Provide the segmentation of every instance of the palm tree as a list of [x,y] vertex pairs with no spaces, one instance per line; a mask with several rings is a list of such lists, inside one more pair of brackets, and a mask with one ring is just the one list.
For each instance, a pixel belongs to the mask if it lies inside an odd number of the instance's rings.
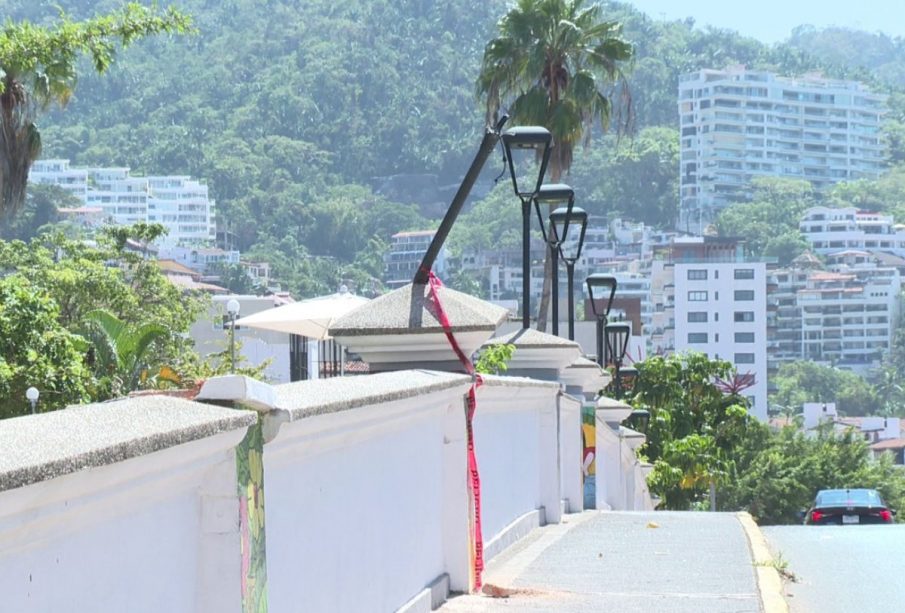
[[0,217],[9,217],[15,214],[24,202],[29,168],[41,153],[41,136],[36,124],[38,116],[54,103],[65,106],[73,92],[77,77],[76,64],[82,54],[88,54],[97,73],[102,73],[113,63],[117,43],[124,47],[141,37],[162,32],[186,32],[190,27],[190,19],[172,8],[161,14],[157,9],[130,4],[115,13],[81,22],[73,22],[64,15],[60,24],[50,27],[37,26],[26,21],[19,23],[8,22],[0,28]]
[[[598,122],[605,131],[614,119],[620,131],[629,127],[631,118],[631,103],[622,68],[633,56],[633,47],[621,38],[621,23],[601,19],[601,6],[581,0],[518,0],[517,4],[499,21],[499,36],[487,44],[477,85],[478,94],[486,97],[488,123],[495,124],[503,101],[509,101],[509,114],[514,125],[543,125],[553,134],[554,146],[550,162],[550,180],[557,183],[570,170],[575,146],[581,142],[589,144],[593,126]],[[544,330],[550,294],[551,262],[548,256],[545,269],[544,289],[539,309],[538,328]]]
[[93,364],[96,375],[109,389],[110,393],[115,396],[137,389],[148,376],[152,366],[149,359],[151,346],[159,339],[165,338],[170,331],[164,326],[154,323],[147,323],[137,326],[131,325],[121,320],[108,311],[99,309],[87,313],[84,317],[84,325],[81,333],[91,343],[93,350]]

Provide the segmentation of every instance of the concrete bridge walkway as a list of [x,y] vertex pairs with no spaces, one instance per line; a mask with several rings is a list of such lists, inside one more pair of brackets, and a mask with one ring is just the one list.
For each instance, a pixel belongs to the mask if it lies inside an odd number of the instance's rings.
[[640,612],[758,612],[764,610],[758,589],[757,574],[748,534],[739,515],[727,513],[632,512],[588,512],[564,516],[564,523],[542,527],[491,561],[485,574],[485,594],[454,597],[439,609],[443,613],[463,613],[508,611],[531,612],[595,612],[599,611]]

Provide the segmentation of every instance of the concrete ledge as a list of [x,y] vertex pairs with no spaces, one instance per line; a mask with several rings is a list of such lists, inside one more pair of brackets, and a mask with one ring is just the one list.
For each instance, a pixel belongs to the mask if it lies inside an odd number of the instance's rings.
[[397,610],[397,613],[428,613],[440,607],[448,599],[449,593],[449,576],[444,573],[430,584],[413,598]]
[[109,402],[75,406],[52,412],[0,420],[0,492],[48,480],[88,468],[112,464],[225,432],[247,428],[256,422],[257,413],[214,406],[166,396],[144,396]]
[[788,613],[789,609],[783,595],[783,582],[778,570],[774,566],[774,558],[770,552],[763,534],[749,513],[741,512],[736,515],[745,532],[752,555],[761,603],[765,613]]
[[466,385],[472,381],[468,375],[419,370],[402,371],[296,382],[276,386],[277,408],[287,410],[292,421],[314,416],[328,414],[420,396],[429,393]]
[[260,412],[266,412],[276,408],[276,390],[268,384],[243,375],[227,375],[212,378],[206,381],[195,399],[199,401],[213,401],[220,402],[225,401],[238,403]]
[[484,545],[484,557],[485,563],[490,561],[497,555],[529,534],[532,530],[546,524],[546,516],[544,508],[539,508],[523,515],[508,525],[497,535]]

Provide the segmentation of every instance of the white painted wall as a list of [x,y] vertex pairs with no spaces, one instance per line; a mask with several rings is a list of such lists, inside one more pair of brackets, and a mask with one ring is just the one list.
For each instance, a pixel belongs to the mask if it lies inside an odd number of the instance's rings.
[[567,512],[572,513],[583,511],[583,475],[582,471],[583,449],[581,433],[581,410],[582,402],[571,395],[560,395],[560,481],[562,485],[562,498],[568,501]]
[[[464,433],[464,394],[468,386],[464,386],[404,400],[309,418],[283,425],[275,440],[264,446],[269,601],[272,611],[390,611],[398,608],[444,572],[451,560],[458,565],[449,574],[468,588],[467,509],[463,498],[466,471],[464,438],[444,444],[446,429]],[[447,549],[458,547],[462,554],[447,553]],[[459,468],[451,471],[446,465],[452,462]],[[446,428],[449,421],[457,427]]]
[[234,448],[245,434],[242,429],[113,464],[79,472],[0,493],[0,610],[13,612],[108,611],[152,612],[241,611],[237,483]]
[[597,468],[596,493],[596,505],[598,509],[625,510],[649,510],[653,508],[645,476],[635,453],[627,441],[603,420],[601,412],[598,412],[596,423]]

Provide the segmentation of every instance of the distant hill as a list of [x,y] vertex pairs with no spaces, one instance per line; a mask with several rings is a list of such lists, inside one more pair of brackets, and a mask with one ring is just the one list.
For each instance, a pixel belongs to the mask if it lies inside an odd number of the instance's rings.
[[[136,172],[191,174],[208,180],[222,219],[238,227],[240,248],[290,237],[304,245],[313,218],[306,208],[337,186],[356,184],[374,189],[395,175],[427,176],[440,187],[458,183],[482,131],[483,109],[473,91],[483,48],[510,2],[499,0],[181,0],[179,6],[194,16],[199,33],[192,37],[148,40],[128,50],[109,74],[98,78],[87,70],[68,109],[43,118],[45,156],[71,157],[77,164],[129,165]],[[736,62],[789,74],[821,69],[839,76],[856,74],[863,65],[876,80],[903,85],[903,42],[863,32],[798,29],[787,44],[769,46],[726,30],[696,28],[691,21],[656,21],[623,2],[603,2],[606,14],[625,23],[625,36],[638,46],[630,81],[637,113],[636,129],[665,126],[664,139],[677,127],[676,90],[679,75],[703,67],[720,67]],[[581,205],[598,214],[651,209],[644,217],[654,222],[668,219],[669,186],[660,187],[650,203],[643,196],[621,201],[596,182],[608,167],[599,167],[574,177],[586,198]],[[41,22],[56,18],[58,6],[77,19],[118,6],[118,0],[0,0],[0,15]],[[616,141],[597,138],[598,157],[605,166]],[[631,138],[618,145],[631,148]]]

